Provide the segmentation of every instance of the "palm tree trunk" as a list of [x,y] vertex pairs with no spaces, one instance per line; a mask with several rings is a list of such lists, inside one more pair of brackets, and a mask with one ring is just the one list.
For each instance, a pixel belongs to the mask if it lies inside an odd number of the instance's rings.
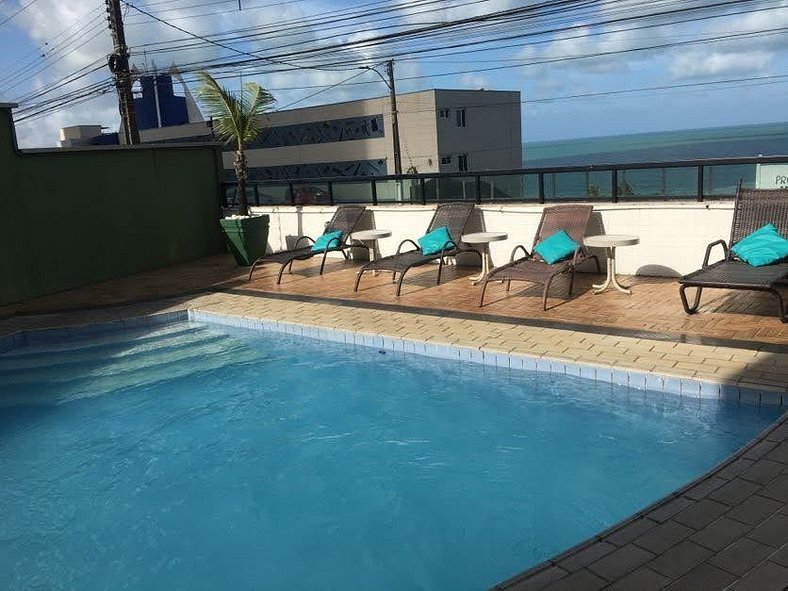
[[243,145],[239,143],[236,153],[234,164],[237,180],[237,202],[239,211],[239,215],[245,216],[249,215],[248,204],[246,195],[247,165],[247,160]]

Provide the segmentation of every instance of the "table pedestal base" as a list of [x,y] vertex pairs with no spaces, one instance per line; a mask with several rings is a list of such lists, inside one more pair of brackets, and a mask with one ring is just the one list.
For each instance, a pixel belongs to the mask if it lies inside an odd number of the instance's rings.
[[606,247],[607,259],[607,277],[603,284],[594,284],[591,286],[595,289],[593,293],[597,294],[601,293],[611,286],[615,289],[626,294],[632,294],[630,289],[619,284],[616,277],[615,252],[615,247]]
[[489,249],[489,245],[486,243],[482,245],[481,253],[482,265],[481,272],[477,275],[470,277],[471,284],[475,285],[483,281],[489,272],[492,265]]

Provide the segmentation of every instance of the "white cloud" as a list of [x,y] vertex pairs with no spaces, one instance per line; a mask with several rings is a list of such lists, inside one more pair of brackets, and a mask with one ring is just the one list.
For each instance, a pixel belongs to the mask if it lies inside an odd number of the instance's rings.
[[709,37],[752,33],[752,36],[714,42],[682,51],[676,51],[669,67],[670,74],[676,79],[683,79],[713,76],[736,75],[756,75],[769,72],[771,68],[778,51],[788,48],[788,38],[782,30],[776,34],[767,34],[770,30],[788,27],[788,1],[782,1],[778,8],[756,12],[741,16],[726,18],[707,27],[698,34],[703,37]]
[[463,74],[460,78],[460,86],[470,89],[492,89],[492,85],[487,77],[477,74]]
[[745,74],[754,75],[768,71],[774,53],[763,51],[722,53],[722,52],[707,53],[699,51],[693,51],[676,56],[670,66],[670,72],[675,78],[680,79],[727,75],[741,75]]

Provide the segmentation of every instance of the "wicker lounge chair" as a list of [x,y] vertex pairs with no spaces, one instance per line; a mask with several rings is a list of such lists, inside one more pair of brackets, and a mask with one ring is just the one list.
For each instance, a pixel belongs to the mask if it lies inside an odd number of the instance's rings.
[[[788,262],[780,262],[766,266],[754,267],[736,258],[729,248],[749,234],[767,224],[772,223],[783,237],[788,236],[788,189],[746,189],[739,187],[735,201],[730,241],[718,240],[708,245],[703,261],[702,268],[679,279],[680,287],[679,291],[683,307],[688,315],[696,312],[700,302],[703,287],[763,291],[773,294],[777,301],[778,316],[783,323],[787,321],[785,304],[778,287],[788,287]],[[724,259],[709,265],[709,260],[712,249],[718,245],[722,246]],[[690,306],[685,292],[690,286],[697,289],[692,305]]]
[[[400,295],[402,283],[405,275],[409,269],[439,260],[437,284],[440,284],[442,270],[446,257],[457,255],[461,252],[473,252],[481,258],[481,254],[475,249],[464,247],[460,244],[460,239],[474,209],[475,204],[459,202],[439,204],[427,229],[428,233],[438,228],[446,227],[453,242],[447,243],[439,253],[427,255],[423,255],[417,243],[409,239],[402,241],[398,247],[397,253],[368,263],[358,271],[353,291],[358,291],[359,284],[364,272],[371,271],[389,271],[393,272],[392,281],[396,281],[399,274],[396,290],[396,296]],[[402,247],[407,243],[412,244],[416,249],[402,252]]]
[[[341,239],[332,243],[323,251],[312,251],[312,245],[316,241],[308,236],[301,236],[296,240],[295,248],[266,255],[254,261],[249,271],[248,280],[251,280],[253,272],[258,265],[269,263],[276,263],[281,265],[277,278],[277,286],[280,282],[285,268],[292,269],[293,260],[306,260],[322,252],[322,259],[319,273],[323,273],[326,257],[329,252],[341,251],[345,259],[349,258],[345,250],[349,248],[348,241],[351,233],[359,222],[364,211],[365,206],[346,205],[338,207],[325,229],[326,232],[341,231],[342,235]],[[302,247],[297,246],[303,241],[307,241],[307,245]]]
[[[507,282],[507,291],[511,290],[511,280],[532,282],[544,285],[542,302],[543,310],[547,310],[548,291],[552,281],[557,275],[570,273],[569,296],[572,292],[575,268],[584,260],[595,259],[597,274],[601,272],[597,255],[591,254],[583,244],[585,230],[594,206],[581,204],[568,204],[545,207],[533,241],[534,245],[562,229],[576,242],[581,245],[576,249],[572,258],[551,264],[546,263],[537,253],[529,253],[522,244],[514,248],[508,264],[492,269],[484,280],[479,306],[483,306],[487,284],[491,281]],[[514,260],[519,249],[525,254],[521,258]]]

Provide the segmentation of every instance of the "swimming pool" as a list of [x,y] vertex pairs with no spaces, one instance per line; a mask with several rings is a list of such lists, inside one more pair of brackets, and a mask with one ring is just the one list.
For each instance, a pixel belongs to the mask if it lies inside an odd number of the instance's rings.
[[190,323],[29,346],[0,355],[0,513],[0,588],[214,588],[433,589],[487,587],[609,526],[709,469],[777,417],[779,408],[693,399],[623,388],[571,376],[508,370],[283,335]]

